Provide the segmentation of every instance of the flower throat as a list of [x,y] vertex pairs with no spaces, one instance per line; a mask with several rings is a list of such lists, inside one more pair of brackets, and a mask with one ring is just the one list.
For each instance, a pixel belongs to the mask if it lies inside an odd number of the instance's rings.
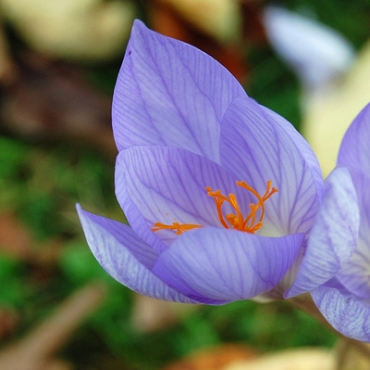
[[[249,205],[250,209],[249,213],[245,218],[241,211],[235,194],[231,193],[227,196],[223,195],[220,190],[213,191],[210,187],[206,187],[207,195],[213,198],[215,204],[218,217],[223,227],[227,229],[233,229],[253,234],[263,226],[263,220],[265,213],[265,207],[264,203],[275,193],[279,191],[275,187],[271,187],[273,181],[269,180],[267,182],[265,194],[261,196],[260,194],[244,181],[237,181],[236,185],[245,189],[251,193],[257,198],[257,202]],[[175,222],[171,225],[156,222],[152,227],[152,231],[168,230],[175,231],[177,235],[179,235],[186,231],[203,227],[202,225],[194,224],[182,224]],[[223,214],[222,209],[224,203],[228,204],[233,208],[233,213]]]

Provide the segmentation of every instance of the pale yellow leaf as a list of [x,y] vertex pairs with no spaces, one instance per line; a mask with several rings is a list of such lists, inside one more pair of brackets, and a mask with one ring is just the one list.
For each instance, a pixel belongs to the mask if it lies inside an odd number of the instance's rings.
[[370,101],[370,42],[368,42],[360,53],[357,60],[343,80],[324,88],[313,96],[308,103],[303,122],[303,133],[313,148],[319,160],[323,170],[323,175],[326,177],[335,166],[339,148],[344,134],[352,121],[357,115]]

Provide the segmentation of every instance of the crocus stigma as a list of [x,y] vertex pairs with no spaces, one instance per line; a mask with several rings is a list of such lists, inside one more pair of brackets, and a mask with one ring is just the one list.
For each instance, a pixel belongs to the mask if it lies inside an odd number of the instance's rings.
[[303,137],[283,118],[249,98],[241,86],[229,72],[209,56],[189,45],[160,35],[147,29],[141,22],[136,20],[115,87],[112,112],[114,136],[119,152],[116,163],[115,182],[117,199],[126,216],[130,226],[87,212],[78,205],[78,211],[87,241],[94,255],[105,270],[119,282],[140,293],[160,299],[191,303],[221,304],[262,295],[272,298],[290,297],[313,289],[331,279],[350,257],[357,241],[355,211],[352,206],[355,193],[349,173],[336,169],[324,183],[316,157]]

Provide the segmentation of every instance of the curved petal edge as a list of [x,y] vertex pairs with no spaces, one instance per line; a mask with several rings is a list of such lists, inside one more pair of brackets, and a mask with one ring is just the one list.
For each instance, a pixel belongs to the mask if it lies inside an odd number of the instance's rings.
[[289,298],[311,290],[331,279],[338,271],[351,257],[356,247],[358,239],[360,222],[359,211],[356,192],[349,173],[347,169],[343,167],[337,167],[328,177],[325,182],[325,193],[323,202],[317,216],[313,227],[309,235],[306,251],[302,261],[296,278],[291,288],[285,293],[285,297]]
[[99,216],[95,215],[83,210],[81,206],[76,206],[80,218],[87,242],[93,254],[103,268],[117,281],[131,289],[137,292],[151,297],[169,301],[173,301],[187,303],[200,303],[181,294],[170,287],[153,274],[148,267],[154,263],[157,255],[150,247],[137,238],[130,227],[115,221]]
[[359,301],[353,296],[344,294],[340,290],[330,287],[322,286],[315,289],[310,293],[315,303],[323,315],[333,327],[345,336],[361,341],[370,342],[370,307],[366,304]]

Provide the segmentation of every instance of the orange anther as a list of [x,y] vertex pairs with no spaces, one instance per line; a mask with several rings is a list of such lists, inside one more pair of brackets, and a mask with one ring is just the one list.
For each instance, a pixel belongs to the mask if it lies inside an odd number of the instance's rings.
[[[212,197],[215,203],[218,217],[223,227],[228,229],[230,228],[250,233],[253,233],[260,229],[263,225],[262,219],[263,220],[265,213],[265,207],[264,203],[275,193],[279,191],[274,187],[271,188],[272,182],[271,180],[267,181],[266,190],[263,196],[262,196],[254,189],[244,181],[237,181],[236,184],[252,193],[257,198],[257,202],[249,204],[250,210],[247,216],[244,217],[236,198],[235,194],[231,193],[227,196],[223,195],[219,189],[214,191],[210,187],[206,187],[207,195]],[[168,225],[158,222],[153,225],[152,231],[157,231],[165,229],[175,231],[177,235],[179,235],[186,231],[202,227],[202,225],[192,224],[181,224],[174,221],[172,225]],[[235,213],[229,213],[224,216],[222,212],[222,207],[225,202],[229,204]],[[259,210],[259,218],[257,215]]]

